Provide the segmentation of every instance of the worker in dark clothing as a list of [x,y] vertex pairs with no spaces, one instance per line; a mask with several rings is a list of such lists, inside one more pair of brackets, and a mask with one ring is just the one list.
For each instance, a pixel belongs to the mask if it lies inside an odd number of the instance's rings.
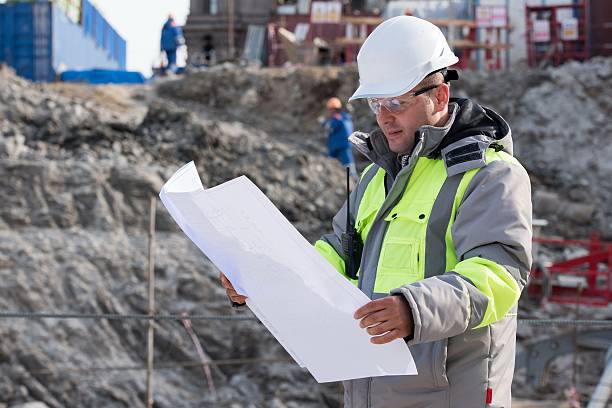
[[168,71],[176,72],[176,57],[178,48],[185,43],[181,28],[177,26],[172,15],[169,15],[167,20],[162,28],[160,45],[162,52],[164,52],[166,56],[167,64],[163,69],[164,72]]
[[203,51],[204,63],[207,67],[215,64],[216,60],[216,53],[212,37],[212,36],[208,34],[204,36],[204,44],[202,50]]
[[348,139],[353,132],[353,124],[351,115],[347,112],[342,110],[342,102],[336,97],[332,97],[327,101],[326,105],[328,116],[322,123],[327,135],[328,156],[335,158],[340,161],[343,166],[349,168],[351,176],[358,177],[350,143]]

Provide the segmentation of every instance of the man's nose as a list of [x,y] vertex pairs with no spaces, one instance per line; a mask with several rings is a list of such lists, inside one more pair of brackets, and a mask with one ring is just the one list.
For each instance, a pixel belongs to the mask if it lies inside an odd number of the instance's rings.
[[378,116],[379,120],[381,123],[386,125],[390,124],[394,121],[395,117],[385,106],[381,106],[380,112]]

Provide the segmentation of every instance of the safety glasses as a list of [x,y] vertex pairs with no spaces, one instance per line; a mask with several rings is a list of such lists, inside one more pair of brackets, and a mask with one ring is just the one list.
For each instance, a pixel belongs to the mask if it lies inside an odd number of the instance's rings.
[[393,114],[399,114],[405,111],[411,105],[415,97],[438,87],[443,84],[435,84],[437,85],[432,85],[408,94],[402,95],[402,100],[398,97],[384,98],[367,98],[367,101],[370,108],[376,115],[380,114],[383,107]]

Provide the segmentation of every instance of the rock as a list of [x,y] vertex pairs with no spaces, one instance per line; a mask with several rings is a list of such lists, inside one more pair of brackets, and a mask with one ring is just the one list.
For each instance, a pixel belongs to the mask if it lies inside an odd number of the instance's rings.
[[11,136],[6,132],[4,139],[0,139],[0,158],[13,159],[17,159],[23,153],[27,150],[27,149],[24,143],[25,142],[25,138],[22,134],[18,134]]
[[542,214],[547,214],[548,218],[556,216],[565,221],[579,224],[590,222],[593,214],[596,208],[592,203],[576,203],[568,200],[564,200],[557,194],[540,190],[536,190],[532,198],[535,211]]
[[27,403],[15,405],[12,405],[8,408],[49,408],[49,406],[41,402],[27,402]]

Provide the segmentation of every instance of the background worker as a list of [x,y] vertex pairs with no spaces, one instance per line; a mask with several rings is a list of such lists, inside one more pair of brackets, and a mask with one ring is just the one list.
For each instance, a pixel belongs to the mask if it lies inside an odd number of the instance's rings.
[[348,167],[351,175],[355,178],[358,176],[350,143],[348,139],[353,132],[353,124],[351,115],[342,109],[342,102],[336,97],[332,97],[326,102],[327,116],[322,125],[327,135],[327,139],[328,155],[338,160],[344,167]]
[[166,55],[167,65],[163,69],[164,72],[169,71],[174,73],[176,71],[177,49],[185,43],[181,28],[177,26],[172,15],[169,15],[167,20],[162,28],[160,44],[161,51]]
[[[324,236],[314,245],[329,262],[373,300],[357,310],[354,316],[376,345],[399,340],[408,343],[419,373],[415,376],[388,376],[345,381],[345,407],[401,408],[510,407],[516,337],[517,301],[526,282],[531,263],[531,217],[530,182],[526,171],[512,155],[512,141],[509,125],[497,113],[468,99],[451,99],[449,81],[458,79],[457,73],[447,68],[458,62],[441,31],[431,23],[412,16],[400,16],[385,21],[370,34],[358,54],[359,87],[350,99],[366,98],[380,128],[369,134],[355,132],[350,139],[355,148],[374,162],[366,168],[350,197],[350,217],[363,246],[362,255],[355,260],[360,270],[351,272],[342,244],[347,203],[333,219],[334,232]],[[242,303],[245,299],[234,291],[228,280],[221,280],[233,302]]]

